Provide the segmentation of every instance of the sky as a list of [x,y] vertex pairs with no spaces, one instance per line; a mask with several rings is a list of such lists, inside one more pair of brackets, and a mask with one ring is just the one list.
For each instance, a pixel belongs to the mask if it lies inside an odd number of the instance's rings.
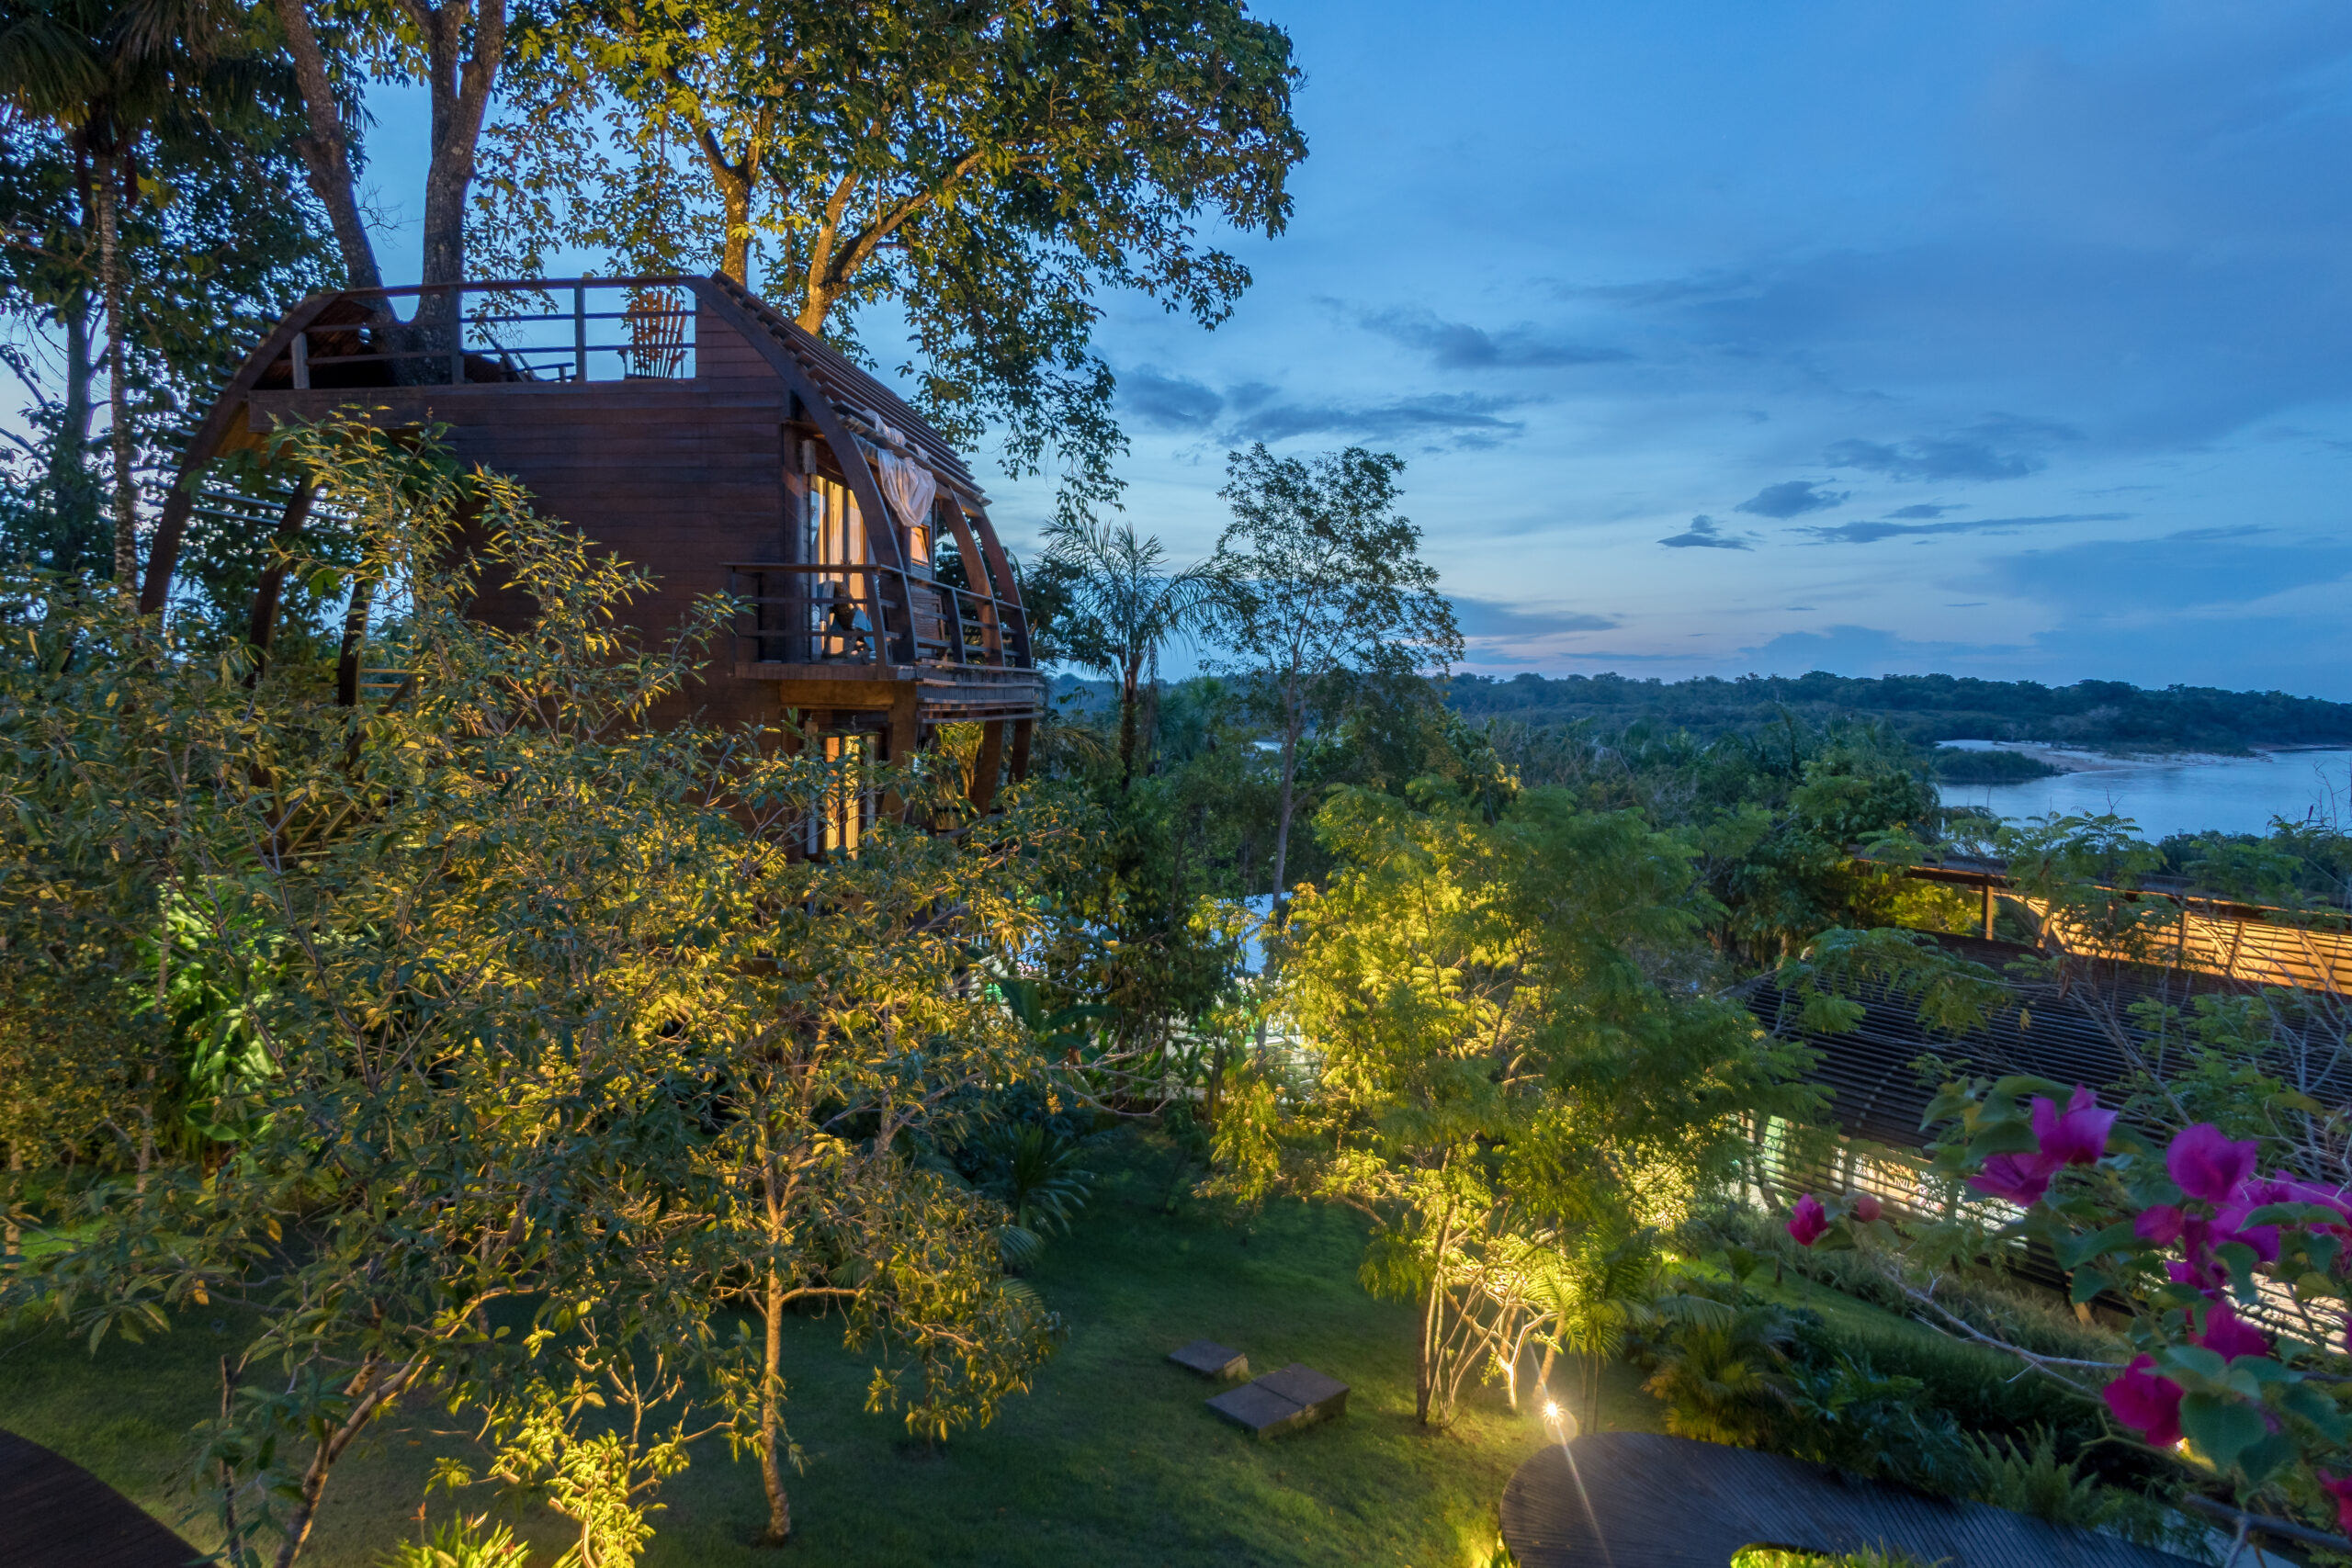
[[[1951,673],[2064,683],[2087,678],[2260,688],[2352,700],[2352,8],[2297,4],[1917,3],[1421,4],[1269,0],[1253,9],[1290,30],[1306,79],[1295,107],[1310,145],[1283,236],[1228,238],[1255,283],[1214,333],[1138,298],[1109,298],[1098,345],[1121,378],[1127,517],[1183,561],[1214,548],[1227,452],[1254,439],[1301,456],[1357,443],[1404,456],[1407,508],[1459,610],[1475,673]],[[413,99],[377,98],[376,176],[386,189],[420,187],[423,128]],[[1016,547],[1035,544],[1049,486],[991,481],[998,526]],[[384,234],[387,275],[413,276],[413,228]]]

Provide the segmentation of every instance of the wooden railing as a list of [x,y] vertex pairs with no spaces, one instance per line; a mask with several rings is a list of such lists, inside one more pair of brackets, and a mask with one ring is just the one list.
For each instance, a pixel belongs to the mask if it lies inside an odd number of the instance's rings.
[[[664,276],[611,279],[508,280],[351,290],[344,298],[384,303],[386,320],[314,325],[294,335],[288,353],[294,389],[351,384],[342,373],[362,366],[380,366],[401,384],[458,384],[485,381],[570,382],[687,379],[695,376],[695,280]],[[390,301],[415,299],[415,314],[404,321],[391,312]],[[520,307],[534,298],[550,302],[550,309],[530,311]],[[553,308],[568,293],[569,309]]]
[[976,667],[1028,668],[1024,649],[1008,647],[1004,630],[1019,611],[998,597],[879,566],[764,561],[728,563],[728,592],[739,603],[734,632],[737,664],[842,665],[896,663],[941,663]]

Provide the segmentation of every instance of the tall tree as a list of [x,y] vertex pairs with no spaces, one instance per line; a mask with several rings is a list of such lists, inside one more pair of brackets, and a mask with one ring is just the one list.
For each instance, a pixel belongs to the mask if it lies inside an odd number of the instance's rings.
[[[361,212],[356,177],[361,94],[369,61],[379,62],[393,79],[422,82],[428,91],[429,159],[424,190],[421,283],[458,283],[466,277],[466,218],[482,128],[507,51],[508,0],[402,0],[382,10],[350,14],[315,0],[274,0],[309,125],[299,145],[311,190],[328,214],[343,261],[346,288],[380,288],[382,277]],[[449,299],[426,296],[418,311],[425,320],[439,320],[455,308]]]
[[28,119],[57,129],[86,170],[86,187],[96,228],[96,274],[108,381],[113,576],[118,582],[130,582],[137,565],[137,491],[123,232],[126,210],[139,202],[141,164],[159,128],[249,104],[257,82],[239,47],[243,13],[227,0],[164,0],[159,4],[129,4],[122,0],[10,0],[0,11],[0,99]]
[[[779,1512],[782,1377],[774,1343],[737,1360],[713,1322],[749,1300],[771,1317],[811,1298],[843,1307],[857,1337],[888,1347],[868,1397],[928,1437],[980,1418],[1024,1382],[1052,1325],[1030,1296],[1003,1288],[993,1204],[924,1166],[911,1141],[959,1093],[1042,1073],[1040,1053],[967,971],[977,962],[1008,972],[1040,933],[1026,882],[1066,851],[1068,833],[1020,807],[989,840],[880,825],[852,857],[806,855],[811,822],[911,779],[846,774],[817,750],[686,726],[648,734],[636,720],[690,674],[696,641],[634,648],[610,631],[647,584],[501,481],[356,427],[307,431],[285,451],[363,531],[366,577],[411,589],[403,618],[367,656],[411,672],[403,693],[355,716],[313,679],[244,684],[235,661],[179,657],[165,626],[23,579],[0,580],[0,1136],[28,1168],[0,1176],[0,1208],[39,1236],[24,1268],[0,1276],[0,1314],[28,1308],[94,1333],[164,1326],[167,1308],[226,1299],[252,1308],[243,1364],[276,1363],[290,1375],[244,1381],[205,1451],[237,1541],[274,1531],[279,1568],[299,1557],[351,1444],[419,1392],[487,1410],[518,1475],[563,1456],[541,1394],[579,1382],[549,1363],[585,1323],[616,1356],[665,1325],[661,1346],[719,1373],[763,1456]],[[461,520],[540,610],[528,634],[503,634],[467,616],[479,569],[451,550]],[[5,1069],[60,1054],[21,998],[74,1026],[68,1088]],[[615,1509],[674,1454],[647,1452],[616,1469]],[[489,1314],[512,1312],[541,1332],[492,1334]]]
[[[250,90],[186,104],[159,119],[138,157],[138,178],[118,208],[121,364],[129,386],[135,471],[142,480],[167,464],[177,421],[250,346],[253,327],[319,285],[316,210],[307,199],[288,200],[288,184],[299,176],[289,142],[299,121],[290,79],[267,60],[247,55],[223,74]],[[87,152],[66,130],[18,118],[0,146],[0,209],[8,215],[0,243],[0,312],[17,341],[0,351],[24,396],[21,426],[0,434],[17,449],[19,480],[0,506],[0,555],[68,573],[108,570],[112,528],[104,487],[91,468],[94,419],[110,366],[100,301],[95,168]],[[190,548],[191,581],[209,577],[215,536],[199,528]]]
[[[1467,1377],[1489,1366],[1511,1383],[1534,1317],[1558,1337],[1579,1250],[1621,1244],[1627,1220],[1659,1224],[1732,1166],[1741,1116],[1762,1106],[1785,1113],[1812,1107],[1811,1092],[1791,1084],[1803,1052],[1759,1037],[1742,1010],[1695,984],[1706,963],[1699,930],[1709,901],[1693,875],[1690,847],[1627,812],[1581,813],[1563,791],[1527,791],[1493,824],[1458,802],[1419,812],[1384,794],[1340,791],[1317,819],[1341,863],[1326,891],[1305,890],[1284,938],[1282,1001],[1320,1055],[1321,1091],[1291,1122],[1286,1179],[1361,1207],[1378,1225],[1362,1271],[1367,1284],[1420,1306],[1416,1415],[1443,1426]],[[1286,1142],[1283,1127],[1257,1132],[1261,1145]]]
[[[1214,326],[1250,280],[1235,256],[1198,240],[1202,220],[1272,235],[1287,223],[1287,175],[1306,151],[1289,111],[1295,79],[1287,36],[1233,0],[898,0],[851,7],[808,0],[760,0],[738,9],[628,0],[589,0],[548,14],[531,81],[500,127],[507,172],[487,190],[486,227],[510,229],[523,256],[586,238],[637,257],[705,253],[749,287],[756,241],[773,248],[758,282],[808,329],[850,344],[857,308],[888,302],[906,326],[919,404],[945,434],[967,442],[1001,424],[1012,470],[1036,471],[1049,446],[1062,456],[1070,507],[1114,495],[1114,378],[1091,345],[1102,289],[1132,288]],[[609,116],[609,137],[643,172],[617,183],[579,153],[596,139],[577,129]],[[620,212],[611,190],[642,205]]]
[[1274,457],[1261,443],[1229,456],[1228,482],[1221,491],[1235,517],[1220,538],[1215,565],[1224,585],[1219,634],[1234,653],[1224,662],[1253,681],[1273,720],[1280,744],[1272,894],[1277,924],[1284,918],[1289,894],[1286,879],[1301,743],[1313,727],[1336,721],[1358,698],[1364,682],[1448,669],[1463,649],[1451,604],[1438,590],[1438,573],[1419,557],[1420,530],[1396,512],[1402,459],[1353,447],[1311,459]]
[[1218,580],[1206,562],[1170,571],[1164,563],[1164,549],[1157,536],[1138,538],[1131,524],[1066,520],[1049,530],[1046,567],[1066,588],[1067,601],[1057,618],[1056,634],[1067,660],[1118,680],[1120,686],[1119,769],[1122,792],[1130,787],[1137,769],[1147,687],[1157,690],[1160,650],[1171,638],[1190,633],[1209,620],[1215,608]]

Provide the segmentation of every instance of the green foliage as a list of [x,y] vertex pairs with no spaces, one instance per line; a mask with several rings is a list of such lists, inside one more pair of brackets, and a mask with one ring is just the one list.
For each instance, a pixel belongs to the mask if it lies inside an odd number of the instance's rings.
[[1244,232],[1279,233],[1289,214],[1288,175],[1306,152],[1289,107],[1296,75],[1287,35],[1231,0],[1069,7],[1023,0],[976,7],[922,0],[847,8],[803,0],[763,0],[717,10],[586,3],[524,13],[481,198],[482,238],[507,276],[535,273],[543,253],[577,245],[606,254],[621,273],[721,267],[753,283],[789,313],[855,352],[855,313],[886,307],[911,342],[915,402],[949,438],[968,447],[993,425],[1014,474],[1037,471],[1049,446],[1062,459],[1066,521],[1117,493],[1114,377],[1091,346],[1102,291],[1129,288],[1214,326],[1249,282],[1245,266],[1196,237],[1204,215]]
[[2012,750],[1938,747],[1930,755],[1936,779],[1944,784],[1965,785],[2008,784],[2057,775],[2064,771],[2036,757]]
[[1979,1473],[1973,1495],[1979,1501],[2061,1525],[2094,1529],[2105,1524],[2118,1512],[2119,1495],[2098,1485],[2096,1477],[2083,1472],[2082,1461],[2060,1461],[2056,1434],[2040,1427],[2025,1441],[2004,1441],[1976,1433],[1968,1439]]
[[1451,701],[1466,716],[1509,717],[1528,725],[1594,722],[1612,730],[1641,723],[1706,738],[1772,728],[1790,714],[1816,726],[1848,718],[1884,723],[1912,745],[1955,739],[2037,741],[2130,750],[2190,750],[2243,753],[2256,744],[2342,745],[2352,739],[2352,705],[2270,693],[2238,693],[2182,685],[2154,692],[2112,681],[2085,681],[2065,688],[1940,675],[1853,678],[1815,671],[1801,676],[1702,677],[1670,683],[1611,674],[1547,678],[1529,673],[1505,680],[1465,677],[1455,682]]
[[1037,1122],[1028,1122],[990,1127],[978,1141],[986,1171],[980,1186],[1005,1206],[1013,1224],[1042,1235],[1068,1230],[1071,1218],[1085,1201],[1091,1175],[1079,1166],[1081,1145]]
[[1234,511],[1211,567],[1220,586],[1216,633],[1224,649],[1211,666],[1239,677],[1272,730],[1278,763],[1272,891],[1280,925],[1291,893],[1287,851],[1297,799],[1302,745],[1311,729],[1329,733],[1371,694],[1386,687],[1419,692],[1420,671],[1442,672],[1461,657],[1462,641],[1450,602],[1437,591],[1438,572],[1419,556],[1420,530],[1399,513],[1401,458],[1354,447],[1311,459],[1274,457],[1261,443],[1228,457],[1227,483],[1219,492]]
[[528,1553],[506,1524],[489,1525],[486,1516],[452,1517],[422,1541],[398,1543],[379,1560],[379,1568],[523,1568]]
[[1374,1288],[1425,1301],[1420,1417],[1442,1423],[1469,1371],[1490,1365],[1515,1388],[1519,1348],[1590,1291],[1562,1275],[1564,1238],[1600,1224],[1623,1241],[1625,1224],[1676,1224],[1693,1193],[1725,1168],[1736,1116],[1762,1105],[1806,1100],[1784,1086],[1794,1064],[1732,1008],[1689,981],[1704,971],[1693,943],[1704,908],[1685,845],[1626,813],[1580,813],[1559,791],[1523,792],[1493,825],[1448,800],[1423,811],[1356,789],[1337,793],[1318,818],[1318,831],[1342,865],[1326,890],[1303,890],[1283,941],[1283,1000],[1322,1061],[1321,1082],[1285,1142],[1292,1179],[1359,1204],[1379,1223],[1364,1272]]
[[[349,426],[298,434],[286,450],[357,521],[365,580],[403,588],[406,609],[365,657],[408,672],[397,700],[345,710],[300,678],[246,683],[237,657],[196,658],[120,604],[14,583],[0,671],[0,907],[7,985],[76,1023],[62,1065],[77,1094],[42,1104],[46,1075],[0,1079],[0,1119],[32,1168],[9,1176],[11,1210],[34,1234],[28,1266],[0,1282],[0,1305],[73,1324],[90,1337],[163,1327],[172,1308],[225,1299],[253,1307],[232,1407],[205,1433],[204,1475],[223,1474],[243,1533],[276,1532],[292,1560],[341,1455],[377,1417],[419,1393],[549,1435],[544,1389],[580,1410],[558,1352],[590,1341],[624,1359],[653,1341],[717,1378],[732,1420],[775,1455],[783,1444],[774,1336],[729,1343],[714,1319],[740,1304],[774,1316],[820,1301],[876,1359],[867,1400],[934,1441],[1024,1388],[1056,1326],[1032,1298],[1002,1290],[996,1204],[922,1165],[917,1144],[973,1088],[1043,1077],[1036,1039],[970,978],[1047,941],[1031,886],[1077,839],[1050,801],[1015,799],[999,838],[880,824],[855,857],[805,858],[806,819],[845,791],[895,792],[924,817],[955,809],[944,774],[852,776],[793,738],[638,724],[684,681],[722,604],[704,605],[678,643],[647,649],[612,628],[643,578],[532,510],[512,485]],[[540,609],[530,631],[503,633],[467,618],[478,572],[514,581]],[[543,1459],[581,1477],[630,1478],[593,1431],[569,1425]],[[218,1167],[175,1161],[162,1131],[181,1107],[200,1107]],[[10,1016],[0,1043],[30,1055],[40,1023]],[[158,1005],[131,1014],[122,979],[143,975]],[[485,542],[475,558],[450,549],[460,514]]]

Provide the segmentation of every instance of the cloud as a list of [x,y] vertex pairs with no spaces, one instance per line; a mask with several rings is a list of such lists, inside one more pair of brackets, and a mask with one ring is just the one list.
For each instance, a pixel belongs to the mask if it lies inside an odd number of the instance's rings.
[[1494,332],[1464,323],[1444,321],[1427,310],[1397,310],[1360,314],[1361,322],[1369,330],[1428,355],[1437,367],[1451,369],[1488,368],[1548,368],[1621,361],[1632,357],[1624,350],[1546,338],[1527,325]]
[[1458,624],[1466,638],[1520,638],[1615,628],[1622,623],[1613,617],[1584,612],[1511,604],[1497,601],[1455,595],[1453,600]]
[[1145,367],[1119,378],[1119,396],[1122,406],[1146,426],[1165,430],[1196,432],[1207,429],[1226,405],[1226,398],[1203,383]]
[[1734,511],[1783,520],[1810,512],[1835,507],[1847,500],[1849,492],[1829,492],[1817,481],[1790,480],[1765,487],[1756,495],[1734,507]]
[[1277,441],[1303,435],[1327,433],[1391,440],[1413,436],[1452,435],[1455,446],[1488,446],[1524,430],[1524,423],[1504,416],[1526,400],[1475,394],[1431,394],[1379,404],[1352,405],[1333,401],[1264,402],[1244,412],[1223,430],[1225,439],[1239,441]]
[[1335,400],[1282,400],[1282,389],[1261,381],[1238,382],[1220,391],[1202,382],[1147,366],[1121,376],[1119,386],[1121,408],[1141,425],[1165,431],[1212,435],[1220,442],[1279,441],[1295,436],[1329,433],[1372,439],[1398,440],[1419,436],[1452,434],[1454,446],[1487,446],[1523,431],[1524,423],[1505,415],[1528,399],[1484,394],[1431,394],[1377,404],[1351,404]]
[[2320,586],[2352,574],[2352,541],[2339,539],[2273,544],[2250,542],[2256,529],[2197,529],[2147,540],[2078,543],[1987,560],[1983,578],[1966,586],[2087,612],[2182,611],[2219,605],[2249,604],[2299,588]]
[[1930,520],[1939,518],[1949,512],[1964,509],[1961,504],[1915,503],[1893,511],[1888,515],[1893,519]]
[[1752,545],[1747,538],[1724,534],[1713,517],[1702,514],[1694,517],[1689,528],[1684,533],[1658,539],[1658,544],[1676,548],[1702,547],[1743,550],[1752,549]]
[[1929,523],[1904,523],[1890,521],[1858,521],[1834,525],[1807,525],[1798,530],[1823,543],[1869,544],[1890,537],[2003,531],[2030,526],[2126,521],[2134,514],[2122,513],[2109,513],[1976,519]]
[[2078,432],[2051,422],[1995,413],[1957,434],[1917,437],[1893,445],[1854,438],[1832,444],[1823,457],[1828,467],[1859,468],[1898,479],[1949,479],[1990,480],[2026,477],[2048,466],[2043,453],[2057,443],[2078,438]]
[[1819,632],[1784,633],[1759,646],[1739,649],[1736,656],[1747,669],[1762,674],[1797,676],[1817,670],[1846,676],[1871,677],[1888,674],[1943,672],[1957,665],[1980,662],[1987,656],[2017,651],[1997,646],[1946,642],[1913,642],[1889,631],[1842,624]]

